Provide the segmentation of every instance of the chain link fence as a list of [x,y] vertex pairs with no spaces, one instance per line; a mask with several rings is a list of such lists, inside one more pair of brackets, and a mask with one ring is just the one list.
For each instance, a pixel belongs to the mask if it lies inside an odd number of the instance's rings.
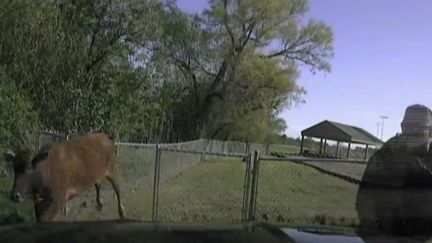
[[[359,161],[342,162],[314,161],[314,162],[298,160],[278,159],[268,157],[260,159],[258,189],[255,216],[256,220],[282,224],[333,225],[353,226],[359,223],[355,206],[358,187],[358,182],[347,175],[356,175],[364,170],[366,163]],[[309,163],[313,163],[312,167]]]
[[[118,158],[123,178],[122,197],[128,218],[151,221],[176,222],[240,222],[242,217],[242,199],[244,188],[245,163],[243,157],[250,148],[259,148],[259,144],[248,145],[238,142],[229,142],[202,139],[188,142],[169,144],[150,144],[116,143]],[[103,183],[101,193],[102,198],[105,203],[104,213],[100,213],[95,210],[96,202],[95,191],[91,188],[78,197],[71,200],[69,204],[69,213],[65,219],[69,220],[86,219],[108,219],[117,218],[115,198],[113,191],[108,183]]]
[[56,133],[54,132],[45,131],[41,131],[39,135],[38,142],[38,146],[39,148],[52,144],[52,143],[62,141],[67,140],[67,137]]
[[[281,158],[258,156],[250,152],[257,150],[266,152],[266,147],[262,145],[201,139],[182,143],[168,144],[138,144],[117,142],[116,147],[123,180],[122,187],[122,198],[128,218],[149,221],[174,222],[201,222],[234,223],[253,220],[285,224],[353,225],[358,223],[355,203],[358,185],[366,165],[364,161],[348,162],[308,158],[292,156],[288,158]],[[102,185],[101,195],[104,202],[103,212],[96,211],[96,194],[94,188],[90,188],[70,201],[68,214],[64,220],[94,220],[118,218],[115,194],[106,180]],[[40,147],[65,138],[52,137],[48,135],[41,135]]]

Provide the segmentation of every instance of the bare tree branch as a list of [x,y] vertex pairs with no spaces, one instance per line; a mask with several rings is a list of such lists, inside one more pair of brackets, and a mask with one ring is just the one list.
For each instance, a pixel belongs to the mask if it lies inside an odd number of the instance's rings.
[[229,36],[230,36],[232,46],[234,49],[236,44],[235,42],[235,38],[233,33],[230,27],[229,28],[228,19],[228,0],[224,0],[223,2],[224,6],[224,16],[223,23],[224,21],[224,26]]

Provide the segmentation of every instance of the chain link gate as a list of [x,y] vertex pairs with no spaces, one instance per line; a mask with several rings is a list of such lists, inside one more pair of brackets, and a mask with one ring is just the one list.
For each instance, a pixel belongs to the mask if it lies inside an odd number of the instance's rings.
[[[258,152],[255,156],[235,153],[218,153],[203,151],[195,151],[165,147],[160,145],[156,145],[156,151],[154,163],[153,197],[152,204],[152,222],[167,221],[177,221],[179,217],[184,221],[221,221],[238,222],[249,221],[254,218],[253,215],[255,209],[255,205],[257,185],[257,168],[253,161],[257,161]],[[193,176],[194,167],[213,164],[207,157],[218,158],[218,161],[224,161],[225,157],[229,162],[220,166],[233,166],[229,164],[235,163],[236,169],[239,166],[244,169],[243,176],[239,174],[225,175],[230,179],[236,181],[229,187],[223,188],[219,196],[210,202],[206,197],[210,194],[216,194],[219,192],[207,192],[219,182],[205,180],[206,175],[194,175],[200,178],[201,183],[191,184],[175,185],[186,194],[181,196],[172,201],[169,193],[180,194],[165,185],[171,182],[165,178],[164,174],[168,173],[164,164],[171,163],[173,161],[165,161],[163,156],[169,156],[170,153],[177,153],[177,156],[191,154],[205,157],[204,161],[189,168],[185,173]],[[220,208],[224,215],[214,215],[210,212]],[[239,200],[226,196],[228,195],[239,196]],[[236,160],[241,158],[243,162],[239,165]],[[195,214],[194,216],[186,215],[189,213]],[[181,164],[187,163],[183,160]]]

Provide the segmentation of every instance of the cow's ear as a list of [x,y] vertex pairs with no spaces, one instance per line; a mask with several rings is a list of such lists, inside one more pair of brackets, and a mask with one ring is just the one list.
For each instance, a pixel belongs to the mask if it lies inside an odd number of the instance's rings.
[[46,150],[42,151],[41,151],[32,159],[31,164],[33,169],[35,168],[37,164],[45,159],[48,155],[48,151],[44,151]]
[[9,162],[10,162],[14,161],[15,157],[16,156],[14,152],[10,150],[8,150],[8,151],[4,153],[4,159]]

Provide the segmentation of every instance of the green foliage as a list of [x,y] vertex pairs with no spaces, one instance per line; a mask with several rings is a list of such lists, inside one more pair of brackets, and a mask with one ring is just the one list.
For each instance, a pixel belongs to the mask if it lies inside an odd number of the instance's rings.
[[307,0],[283,0],[267,1],[245,0],[209,0],[209,7],[203,13],[188,15],[176,7],[175,1],[151,0],[78,1],[66,0],[54,1],[0,0],[0,66],[21,93],[28,98],[38,114],[42,128],[57,131],[66,135],[98,130],[108,132],[125,140],[141,141],[152,136],[155,140],[192,139],[203,137],[256,141],[270,143],[286,126],[278,116],[283,109],[303,101],[304,89],[296,84],[299,66],[304,64],[313,71],[330,71],[328,60],[333,54],[331,29],[321,22],[307,21],[303,17],[308,9]]
[[[85,51],[81,48],[84,40],[73,34],[73,30],[68,30],[67,27],[72,27],[58,12],[50,3],[37,3],[33,1],[20,0],[10,6],[23,17],[19,19],[10,19],[1,31],[5,33],[2,43],[1,53],[10,57],[2,59],[3,67],[18,87],[23,88],[29,96],[40,116],[43,125],[49,129],[54,129],[66,133],[70,129],[74,128],[73,110],[76,106],[76,97],[83,92],[78,88],[84,85],[87,81],[82,73],[82,62],[80,58]],[[5,10],[0,16],[6,16],[10,13]]]
[[105,125],[107,131],[129,141],[142,141],[142,138],[148,136],[150,129],[156,126],[158,121],[157,119],[160,115],[160,109],[158,104],[149,89],[148,77],[136,75],[132,72],[125,71],[114,73],[108,78],[111,79],[116,83],[111,87],[109,87],[108,96],[103,104],[108,105],[105,115],[106,127]]
[[[285,121],[277,117],[282,108],[286,106],[288,102],[296,100],[300,101],[303,90],[295,85],[295,80],[297,73],[294,68],[284,68],[278,64],[277,60],[269,59],[264,59],[256,55],[251,54],[245,57],[239,65],[235,78],[227,89],[224,101],[219,103],[223,107],[213,119],[223,120],[213,125],[228,124],[223,130],[227,135],[227,137],[234,140],[253,141],[268,143],[274,141],[274,137],[283,133],[286,128]],[[220,116],[221,113],[225,115]]]
[[5,74],[0,68],[0,135],[1,139],[0,144],[0,152],[9,149],[15,149],[23,145],[34,144],[35,142],[34,138],[38,131],[39,127],[38,118],[37,114],[34,110],[31,102],[14,84]]
[[[4,8],[0,12],[1,22],[0,31],[5,34],[0,37],[1,57],[0,63],[18,87],[22,87],[29,96],[42,121],[43,128],[57,131],[66,134],[88,132],[94,130],[106,130],[122,134],[124,130],[129,130],[133,133],[139,133],[147,129],[150,125],[142,126],[142,120],[148,120],[148,109],[141,95],[149,90],[143,85],[138,71],[134,70],[129,60],[133,48],[123,40],[128,33],[134,33],[143,29],[130,21],[141,21],[145,11],[149,11],[147,4],[137,5],[138,1],[128,1],[127,5],[119,1],[59,1],[55,4],[44,2],[40,3],[26,0],[20,0],[12,3],[2,2]],[[112,116],[125,119],[125,124],[121,124]],[[12,18],[11,11],[20,19]],[[134,113],[134,117],[122,115]],[[141,129],[133,129],[132,126],[139,126]]]

